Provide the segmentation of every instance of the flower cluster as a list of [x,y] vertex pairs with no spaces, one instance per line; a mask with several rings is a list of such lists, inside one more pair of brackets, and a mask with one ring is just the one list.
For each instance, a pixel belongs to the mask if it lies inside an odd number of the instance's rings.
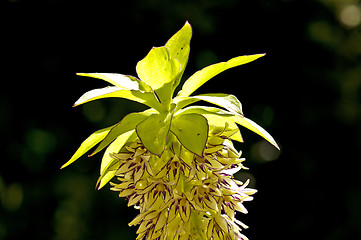
[[[252,200],[252,196],[257,190],[247,188],[248,180],[244,183],[234,179],[232,175],[244,168],[242,155],[233,146],[232,140],[244,142],[238,126],[242,126],[258,134],[279,149],[278,145],[271,135],[259,125],[244,116],[241,103],[234,95],[222,93],[211,93],[192,95],[199,88],[218,74],[228,69],[249,63],[265,55],[261,54],[238,56],[227,61],[213,64],[196,72],[186,80],[177,94],[174,93],[180,83],[188,61],[192,31],[191,26],[187,21],[184,26],[168,40],[164,46],[152,48],[146,56],[136,64],[137,77],[112,73],[81,73],[77,75],[101,79],[111,84],[111,86],[91,90],[82,95],[73,106],[77,106],[92,101],[105,98],[123,98],[143,104],[149,107],[146,111],[130,113],[114,125],[94,132],[84,141],[70,159],[61,168],[68,166],[97,145],[90,157],[106,148],[100,167],[100,175],[97,184],[99,190],[116,177],[119,183],[111,183],[113,191],[119,191],[119,196],[128,198],[128,205],[140,209],[140,213],[129,225],[139,225],[137,239],[161,239],[168,240],[186,239],[241,240],[247,238],[241,234],[241,229],[248,227],[235,218],[236,211],[247,213],[244,202]],[[206,102],[216,106],[191,105],[201,101]]]
[[169,148],[159,157],[147,151],[139,140],[126,144],[119,153],[110,154],[117,161],[112,168],[116,169],[115,174],[120,183],[112,183],[112,190],[119,191],[119,197],[128,197],[128,207],[133,205],[141,212],[129,225],[139,225],[137,232],[139,234],[137,239],[247,239],[241,232],[241,227],[246,228],[248,227],[235,218],[235,211],[247,213],[243,203],[252,200],[252,196],[257,190],[247,188],[248,181],[243,183],[233,178],[233,174],[242,169],[246,169],[242,164],[245,159],[241,158],[241,154],[235,150],[230,137],[237,132],[226,124],[224,128],[216,127],[211,127],[203,156],[198,156],[184,148],[174,136],[170,139]]

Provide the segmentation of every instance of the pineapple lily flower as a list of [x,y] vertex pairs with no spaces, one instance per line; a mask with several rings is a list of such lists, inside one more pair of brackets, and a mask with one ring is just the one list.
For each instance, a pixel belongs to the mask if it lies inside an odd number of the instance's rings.
[[[139,225],[137,239],[247,239],[240,231],[247,226],[235,218],[236,212],[247,213],[244,203],[251,200],[256,190],[247,188],[248,180],[244,183],[235,179],[233,175],[241,169],[248,169],[243,165],[244,159],[234,147],[232,141],[244,142],[238,126],[242,126],[260,135],[277,148],[277,144],[270,134],[254,122],[244,116],[241,104],[234,95],[220,93],[204,94],[193,96],[191,94],[214,76],[228,69],[256,60],[265,54],[259,54],[236,57],[226,62],[217,63],[204,68],[187,79],[178,94],[173,98],[174,92],[180,82],[188,60],[192,30],[190,24],[187,22],[164,46],[152,48],[146,57],[137,63],[136,69],[138,77],[108,73],[81,73],[77,75],[102,79],[113,86],[92,90],[86,93],[75,102],[74,107],[94,100],[111,97],[123,98],[138,102],[148,106],[148,110],[128,114],[117,124],[95,132],[86,139],[71,158],[62,168],[66,167],[98,144],[91,156],[106,148],[100,167],[100,176],[97,182],[98,190],[110,182],[112,190],[119,192],[119,197],[127,197],[129,206],[137,208],[140,212],[129,225]],[[198,101],[204,101],[219,106],[215,107],[194,105]]]

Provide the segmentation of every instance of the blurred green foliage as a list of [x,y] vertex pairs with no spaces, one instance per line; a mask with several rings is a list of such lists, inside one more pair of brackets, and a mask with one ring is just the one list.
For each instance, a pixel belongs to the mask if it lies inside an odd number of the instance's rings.
[[216,81],[226,81],[234,83],[232,93],[242,101],[244,114],[268,129],[279,143],[283,151],[275,152],[258,137],[244,129],[245,143],[236,147],[242,149],[251,170],[238,177],[251,179],[252,187],[259,189],[254,201],[247,206],[251,214],[239,217],[251,228],[245,232],[250,239],[276,238],[281,239],[361,239],[361,166],[359,152],[361,145],[361,2],[356,0],[258,0],[250,1],[236,0],[164,1],[160,0],[116,2],[111,1],[23,0],[8,0],[1,3],[2,14],[3,60],[1,64],[3,85],[0,97],[0,132],[2,139],[2,152],[0,174],[0,239],[32,238],[37,239],[135,239],[135,229],[126,226],[138,212],[126,206],[125,201],[106,189],[96,192],[95,187],[101,157],[83,158],[72,167],[59,171],[60,166],[69,159],[84,138],[97,129],[109,126],[129,112],[142,110],[142,106],[125,100],[109,99],[76,108],[70,107],[84,91],[104,86],[101,81],[76,77],[75,72],[114,72],[135,75],[135,65],[152,47],[161,45],[188,19],[193,27],[194,35],[189,63],[184,77],[209,64],[225,60],[237,55],[266,52],[267,56],[252,64],[223,73],[205,85],[201,92],[229,92],[229,88],[216,85]]

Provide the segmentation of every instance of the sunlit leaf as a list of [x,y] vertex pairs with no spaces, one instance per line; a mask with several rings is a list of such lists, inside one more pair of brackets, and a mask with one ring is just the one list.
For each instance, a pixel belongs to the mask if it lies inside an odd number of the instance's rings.
[[217,105],[226,109],[232,113],[237,114],[243,116],[242,107],[242,106],[239,100],[235,96],[230,94],[216,93],[210,93],[208,94],[204,94],[195,96],[185,97],[175,97],[173,101],[177,104],[177,110],[181,109],[187,106],[200,100],[201,100]]
[[198,71],[189,78],[184,84],[181,91],[177,94],[182,97],[186,97],[188,96],[209,80],[218,74],[230,68],[231,68],[244,64],[248,63],[257,59],[265,55],[266,54],[258,54],[254,55],[249,55],[237,57],[230,60],[226,62],[222,62],[211,65],[204,68]]
[[151,91],[151,89],[143,82],[136,78],[132,76],[120,74],[112,73],[77,73],[77,75],[82,76],[90,77],[104,80],[120,88],[125,89],[132,90]]
[[138,136],[141,141],[146,148],[152,153],[159,156],[161,155],[165,148],[166,140],[170,127],[172,115],[169,113],[162,113],[160,114],[154,114],[150,116],[146,119],[137,125],[136,130]]
[[181,69],[180,70],[181,73],[174,85],[174,88],[179,84],[181,76],[184,71],[187,64],[189,55],[190,47],[190,42],[192,35],[192,29],[189,23],[187,21],[184,26],[175,34],[168,40],[165,46],[168,49],[170,57],[178,60],[180,64]]
[[[136,69],[138,75],[140,79],[150,86],[156,93],[162,104],[169,105],[173,94],[174,89],[173,88],[174,82],[180,73],[181,66],[178,60],[171,57],[166,47],[157,47],[152,49],[145,58],[138,62]],[[165,90],[160,88],[166,88]]]
[[135,113],[131,113],[125,116],[118,124],[114,125],[104,139],[95,150],[91,155],[91,156],[97,153],[106,147],[120,135],[127,132],[135,129],[136,125],[147,118],[153,112],[149,111],[145,111],[143,112]]
[[242,107],[241,103],[239,101],[234,95],[219,93],[216,93],[212,94],[205,94],[194,96],[191,97],[194,98],[209,102],[224,108],[233,113],[236,114],[243,116]]
[[279,150],[280,149],[273,137],[265,130],[260,126],[256,123],[249,119],[245,117],[238,116],[234,116],[233,118],[236,123],[242,126],[247,128],[252,131],[258,134],[268,141],[269,142]]
[[134,134],[134,130],[132,130],[118,136],[108,147],[105,152],[102,159],[100,171],[100,174],[102,174],[111,161],[112,161],[115,159],[110,156],[111,153],[118,153],[131,136]]
[[96,182],[96,186],[98,186],[98,190],[99,190],[107,184],[115,175],[116,170],[112,170],[114,171],[108,171],[103,175],[101,175],[98,179],[97,184]]
[[186,114],[175,116],[172,122],[171,127],[172,132],[177,138],[184,147],[190,151],[202,157],[208,135],[208,124],[206,118],[199,114],[192,113],[190,114]]
[[[265,130],[260,126],[251,120],[243,116],[235,115],[230,112],[217,108],[212,107],[196,106],[192,106],[186,108],[181,111],[178,111],[182,114],[191,113],[198,113],[206,116],[208,114],[215,115],[221,117],[216,120],[217,121],[222,121],[222,117],[223,118],[225,123],[226,121],[230,124],[229,120],[240,125],[260,135],[278,149],[279,149],[279,147],[271,135]],[[213,123],[208,123],[211,124]]]
[[116,86],[110,86],[108,87],[91,90],[82,95],[74,104],[74,107],[92,101],[99,99],[112,97],[123,98],[141,103],[146,105],[159,111],[163,111],[164,107],[160,104],[153,93],[149,92],[142,92],[134,90],[130,90],[122,89]]
[[230,129],[237,129],[237,132],[231,136],[229,137],[233,140],[240,142],[244,142],[241,134],[237,125],[233,120],[229,118],[225,118],[216,114],[212,114],[202,113],[202,114],[207,120],[209,125],[211,126],[220,127],[224,127],[226,122],[227,122]]
[[92,134],[84,141],[71,158],[71,159],[62,166],[61,169],[64,168],[69,165],[75,161],[84,154],[101,141],[102,141],[114,126],[110,126],[112,127],[105,128],[97,131]]

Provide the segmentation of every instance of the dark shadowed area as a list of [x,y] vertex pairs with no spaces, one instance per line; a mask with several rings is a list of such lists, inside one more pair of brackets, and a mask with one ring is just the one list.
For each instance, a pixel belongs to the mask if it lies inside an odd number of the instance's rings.
[[190,57],[183,80],[204,66],[241,55],[267,53],[265,57],[251,63],[222,73],[200,88],[196,93],[221,92],[235,94],[242,103],[245,115],[261,125],[271,133],[281,147],[280,153],[255,134],[245,129],[241,130],[246,143],[237,145],[247,160],[244,164],[251,169],[236,176],[241,179],[251,178],[251,186],[259,190],[253,202],[246,203],[249,212],[246,216],[238,212],[237,217],[251,227],[243,233],[251,239],[361,239],[361,160],[359,154],[361,146],[361,3],[356,0],[238,0],[106,1],[30,0],[9,0],[0,2],[1,36],[1,62],[0,127],[1,143],[0,192],[0,239],[108,240],[136,238],[136,228],[127,225],[137,214],[137,210],[126,207],[126,200],[118,197],[106,187],[99,191],[95,190],[102,153],[89,158],[85,156],[61,171],[59,167],[68,160],[85,138],[98,129],[115,124],[127,113],[145,109],[142,105],[122,99],[107,99],[72,108],[73,103],[85,92],[94,88],[104,87],[108,84],[100,80],[76,76],[75,72],[104,72],[136,75],[135,66],[153,46],[162,46],[188,19],[193,29]]

